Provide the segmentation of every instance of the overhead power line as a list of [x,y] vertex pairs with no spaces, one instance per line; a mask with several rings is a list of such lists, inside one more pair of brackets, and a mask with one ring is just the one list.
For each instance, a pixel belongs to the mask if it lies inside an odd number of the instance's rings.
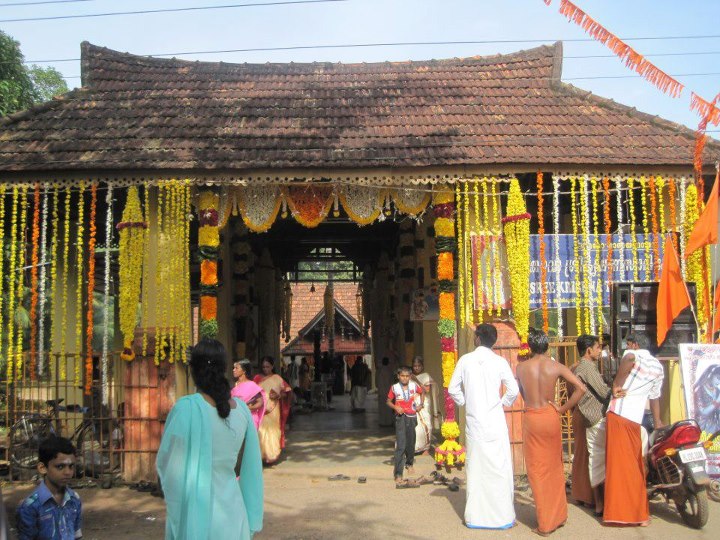
[[200,6],[180,8],[172,8],[149,10],[141,10],[121,12],[112,12],[88,14],[67,15],[40,17],[9,19],[0,20],[0,23],[27,22],[91,18],[131,15],[182,12],[239,8],[304,4],[331,3],[347,2],[352,0],[279,0],[270,2],[259,2],[240,4],[235,4],[212,6]]
[[[136,56],[157,57],[156,58],[211,54],[227,54],[249,52],[265,52],[299,50],[335,49],[410,46],[464,45],[503,44],[538,43],[551,43],[558,40],[549,39],[545,40],[531,39],[533,40],[479,40],[416,42],[388,42],[345,44],[306,45],[272,47],[263,47],[194,51],[184,51],[165,53],[155,53]],[[647,37],[629,38],[638,40],[643,39],[659,40],[664,39],[679,39],[720,38],[720,34],[716,36],[694,36]],[[80,61],[80,58],[62,58],[54,59],[25,60],[25,63],[54,63]],[[649,54],[644,56],[661,56],[715,54],[720,54],[720,51],[701,51],[685,53],[665,53]],[[576,55],[563,57],[567,59],[588,58],[616,58],[616,55]],[[562,40],[566,42],[583,42],[596,41],[592,39],[579,38],[581,39]]]
[[56,4],[69,3],[90,2],[96,0],[46,0],[44,1],[24,2],[12,3],[8,3],[0,4],[0,7],[9,7],[26,6],[39,5]]

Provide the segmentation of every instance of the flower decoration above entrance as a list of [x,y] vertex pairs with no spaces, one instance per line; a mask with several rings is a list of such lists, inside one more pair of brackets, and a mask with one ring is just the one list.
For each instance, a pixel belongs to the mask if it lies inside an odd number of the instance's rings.
[[311,228],[317,227],[325,218],[329,212],[333,202],[333,187],[319,186],[309,184],[301,186],[289,186],[285,188],[285,197],[288,205],[293,216],[297,222],[306,227]]

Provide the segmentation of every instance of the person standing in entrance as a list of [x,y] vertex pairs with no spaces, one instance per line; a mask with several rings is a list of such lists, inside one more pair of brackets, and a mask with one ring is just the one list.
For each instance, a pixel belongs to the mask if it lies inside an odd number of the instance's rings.
[[[398,369],[397,374],[399,382],[392,386],[387,395],[387,406],[395,411],[396,445],[394,460],[394,477],[397,488],[410,487],[415,485],[403,481],[403,468],[407,469],[408,475],[414,475],[415,430],[417,425],[417,411],[423,408],[423,387],[411,380],[411,369],[405,365]],[[420,400],[417,404],[415,397],[420,393]]]
[[[513,469],[508,430],[503,407],[510,407],[518,397],[518,386],[507,360],[491,351],[497,339],[497,329],[491,324],[479,324],[475,330],[475,350],[462,356],[455,367],[447,392],[456,404],[466,408],[466,471],[467,485],[464,518],[466,527],[481,529],[506,529],[512,527],[515,523]],[[502,385],[506,389],[501,397],[498,391]]]
[[648,399],[656,428],[662,427],[659,402],[664,374],[662,365],[647,349],[650,340],[643,334],[629,334],[626,339],[628,348],[620,363],[613,385],[613,398],[610,403],[606,419],[607,429],[605,499],[603,521],[607,524],[645,526],[649,524],[649,503],[647,495],[645,470],[641,437],[641,424]]
[[365,401],[367,394],[370,381],[370,371],[362,356],[357,356],[356,361],[350,369],[351,387],[351,404],[352,412],[365,412]]
[[[548,337],[544,332],[530,328],[528,342],[532,355],[529,359],[519,362],[516,372],[526,409],[523,413],[523,447],[528,477],[536,507],[538,526],[533,531],[542,536],[546,536],[563,526],[567,519],[568,514],[562,451],[561,416],[577,404],[586,391],[585,386],[569,369],[546,354],[549,347]],[[575,387],[572,396],[562,405],[555,402],[556,384],[560,376]]]

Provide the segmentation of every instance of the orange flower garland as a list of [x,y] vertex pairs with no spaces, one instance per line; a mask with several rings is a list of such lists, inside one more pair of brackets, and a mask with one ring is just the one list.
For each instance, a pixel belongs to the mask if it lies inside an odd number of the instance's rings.
[[97,183],[93,182],[91,186],[91,205],[89,223],[88,262],[87,291],[87,317],[86,340],[85,381],[85,395],[91,395],[93,376],[93,349],[92,345],[93,333],[93,297],[95,282],[95,253],[96,237]]
[[217,319],[217,297],[211,296],[200,296],[200,315],[202,320],[208,320]]
[[36,183],[34,189],[33,207],[32,240],[31,265],[31,296],[30,319],[31,328],[30,345],[30,376],[33,381],[36,379],[36,359],[38,330],[37,321],[37,309],[39,294],[38,272],[39,264],[38,254],[39,250],[40,218],[40,184]]
[[537,214],[538,224],[540,271],[541,304],[543,323],[543,331],[547,333],[549,328],[548,302],[547,295],[547,273],[545,247],[544,237],[545,233],[544,225],[543,190],[543,173],[538,171],[536,179],[537,183],[538,205],[538,210]]
[[327,187],[323,187],[312,185],[305,186],[289,186],[286,190],[286,200],[293,216],[298,223],[308,228],[312,228],[316,227],[324,220],[333,204],[332,189]]
[[439,295],[439,317],[443,319],[455,319],[455,299],[453,293],[441,292]]
[[201,285],[209,286],[213,286],[218,284],[218,275],[217,277],[218,268],[217,261],[208,259],[201,260],[200,271]]
[[[610,181],[608,177],[604,177],[602,181],[604,205],[604,226],[605,240],[607,248],[607,285],[609,287],[613,279],[613,248],[612,233],[611,210]],[[600,305],[598,309],[602,310],[602,305]],[[621,195],[618,191],[618,197]]]
[[438,254],[437,259],[438,280],[451,280],[454,278],[453,255],[451,252],[444,252]]

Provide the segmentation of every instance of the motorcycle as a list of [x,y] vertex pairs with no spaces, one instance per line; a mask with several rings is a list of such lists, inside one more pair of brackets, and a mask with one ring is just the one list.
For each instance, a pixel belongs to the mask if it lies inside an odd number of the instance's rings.
[[693,528],[700,529],[707,523],[709,512],[707,488],[711,485],[711,480],[707,473],[706,464],[707,458],[706,451],[712,447],[714,440],[720,433],[716,433],[706,441],[700,442],[701,430],[695,420],[683,420],[674,424],[653,431],[649,438],[647,487],[649,499],[660,493],[668,503],[671,499],[675,504],[684,523]]

